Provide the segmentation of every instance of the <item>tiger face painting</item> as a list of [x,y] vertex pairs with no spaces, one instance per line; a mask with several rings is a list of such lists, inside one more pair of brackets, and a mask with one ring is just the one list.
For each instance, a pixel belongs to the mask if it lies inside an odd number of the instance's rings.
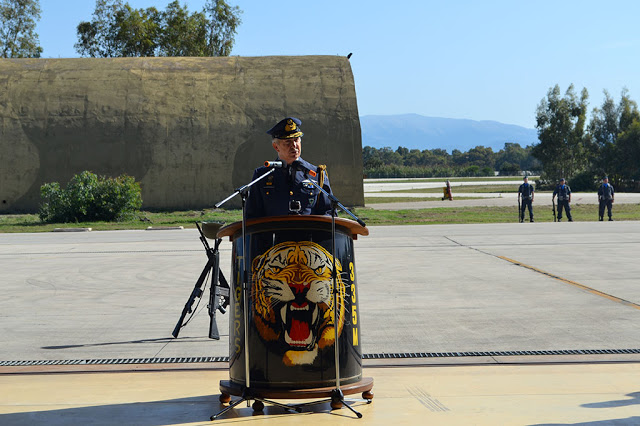
[[[303,241],[301,242],[284,242],[275,246],[253,260],[252,273],[253,318],[260,337],[267,342],[277,342],[284,348],[283,363],[288,366],[310,364],[316,359],[319,350],[334,344],[335,340],[333,309],[332,256],[321,246],[313,242]],[[340,277],[342,269],[340,262],[336,259],[338,294],[338,333],[342,333],[345,311],[344,301],[345,295],[345,285]]]

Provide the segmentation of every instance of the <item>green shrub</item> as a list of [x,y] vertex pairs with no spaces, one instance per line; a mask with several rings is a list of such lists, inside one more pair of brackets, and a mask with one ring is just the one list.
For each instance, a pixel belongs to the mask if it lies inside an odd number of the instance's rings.
[[56,182],[41,185],[41,195],[44,201],[39,210],[40,219],[44,222],[57,222],[62,223],[96,221],[118,221],[125,220],[139,210],[142,204],[141,190],[140,185],[133,177],[124,174],[116,178],[110,178],[103,176],[98,176],[88,171],[85,171],[72,177],[65,190]]
[[517,164],[512,163],[508,162],[504,162],[500,170],[500,176],[518,176],[520,171],[520,166]]
[[572,177],[569,183],[572,191],[577,192],[584,192],[597,191],[598,187],[598,179],[595,173],[591,171],[586,171],[579,173]]

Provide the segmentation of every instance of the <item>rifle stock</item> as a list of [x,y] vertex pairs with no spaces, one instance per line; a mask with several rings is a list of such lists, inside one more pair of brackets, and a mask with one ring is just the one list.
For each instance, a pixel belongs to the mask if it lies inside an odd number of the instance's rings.
[[552,210],[554,222],[558,221],[557,220],[556,209],[555,205],[555,201],[552,199]]
[[230,299],[230,287],[223,274],[219,269],[219,254],[218,247],[222,239],[218,239],[217,238],[213,255],[215,259],[213,267],[213,275],[210,290],[210,295],[208,309],[208,313],[210,317],[209,332],[209,338],[219,340],[220,338],[216,320],[216,311],[220,311],[224,315],[226,312],[226,307],[228,306]]
[[187,314],[192,313],[192,307],[195,302],[196,298],[201,298],[203,291],[203,285],[210,269],[212,265],[212,260],[208,260],[207,264],[201,273],[192,291],[190,296],[183,309],[179,320],[176,325],[172,333],[173,337],[177,338],[181,328],[183,327],[183,323],[185,318]]

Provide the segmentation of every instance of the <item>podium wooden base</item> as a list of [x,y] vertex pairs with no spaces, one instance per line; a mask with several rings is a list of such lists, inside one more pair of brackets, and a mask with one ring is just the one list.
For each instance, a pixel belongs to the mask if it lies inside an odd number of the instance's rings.
[[[255,388],[251,388],[251,396],[258,398],[289,399],[331,398],[336,387],[323,387],[321,388],[289,389]],[[349,395],[362,392],[362,398],[370,402],[373,398],[372,390],[374,382],[372,377],[364,377],[360,381],[339,387],[344,395]],[[220,387],[221,394],[219,398],[220,402],[227,403],[231,401],[231,395],[240,396],[244,396],[244,386],[239,384],[234,383],[229,380],[220,380]],[[335,406],[331,408],[340,408]]]

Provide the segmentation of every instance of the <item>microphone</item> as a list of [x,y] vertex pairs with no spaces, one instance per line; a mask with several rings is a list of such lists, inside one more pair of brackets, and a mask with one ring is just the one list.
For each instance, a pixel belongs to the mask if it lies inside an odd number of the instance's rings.
[[265,161],[264,164],[265,167],[276,168],[280,168],[285,167],[285,163],[281,161]]
[[302,171],[309,176],[313,177],[317,177],[317,173],[303,165],[299,160],[295,160],[294,162],[293,160],[292,166],[297,169]]

